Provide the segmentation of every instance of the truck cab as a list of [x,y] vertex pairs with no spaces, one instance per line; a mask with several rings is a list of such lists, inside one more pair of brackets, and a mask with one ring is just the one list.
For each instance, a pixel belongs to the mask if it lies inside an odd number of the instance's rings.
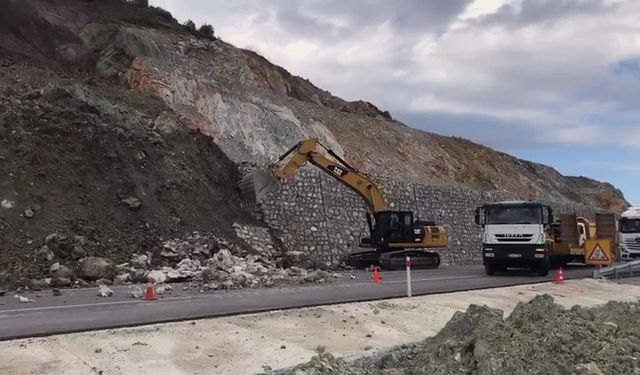
[[550,207],[537,202],[525,201],[506,201],[488,204],[476,209],[475,222],[483,227],[482,240],[482,256],[486,274],[493,275],[497,272],[504,271],[509,267],[530,268],[540,275],[547,275],[550,267],[550,248],[546,230],[547,226],[553,222],[553,214]]
[[619,228],[619,241],[620,255],[622,259],[629,260],[635,258],[640,257],[640,207],[631,207],[621,215],[618,228]]

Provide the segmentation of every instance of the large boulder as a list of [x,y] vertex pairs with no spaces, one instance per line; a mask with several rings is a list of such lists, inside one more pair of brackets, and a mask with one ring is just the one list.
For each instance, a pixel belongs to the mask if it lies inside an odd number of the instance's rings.
[[79,276],[84,279],[89,280],[108,279],[112,279],[115,274],[115,267],[113,263],[109,260],[104,258],[96,257],[90,257],[83,259],[80,265],[80,272]]

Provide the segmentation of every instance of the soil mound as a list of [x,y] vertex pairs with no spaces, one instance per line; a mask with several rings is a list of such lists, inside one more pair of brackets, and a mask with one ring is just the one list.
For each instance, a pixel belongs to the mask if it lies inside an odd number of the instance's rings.
[[569,311],[556,304],[549,295],[535,297],[531,302],[519,304],[510,316],[504,320],[502,311],[473,305],[465,313],[457,313],[441,331],[438,335],[417,344],[394,349],[384,354],[350,363],[323,353],[313,358],[310,362],[289,371],[285,374],[307,375],[318,374],[390,374],[434,375],[463,374],[496,375],[501,374],[640,374],[640,304],[612,302],[600,307],[590,308],[573,307]]

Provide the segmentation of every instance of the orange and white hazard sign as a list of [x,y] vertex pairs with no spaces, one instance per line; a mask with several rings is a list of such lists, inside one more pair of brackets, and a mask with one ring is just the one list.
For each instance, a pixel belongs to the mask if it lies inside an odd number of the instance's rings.
[[614,261],[614,257],[612,251],[612,241],[609,239],[598,239],[596,240],[588,240],[585,245],[586,250],[585,253],[585,263],[593,265],[611,265]]

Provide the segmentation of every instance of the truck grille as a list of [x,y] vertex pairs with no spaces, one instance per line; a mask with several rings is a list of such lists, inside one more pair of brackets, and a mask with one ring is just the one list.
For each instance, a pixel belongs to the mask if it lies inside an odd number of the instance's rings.
[[510,234],[496,234],[495,236],[497,241],[500,242],[529,242],[533,239],[533,234],[520,234],[516,235]]
[[635,238],[630,238],[632,239],[625,239],[624,244],[626,248],[632,251],[640,251],[640,242],[637,242]]

